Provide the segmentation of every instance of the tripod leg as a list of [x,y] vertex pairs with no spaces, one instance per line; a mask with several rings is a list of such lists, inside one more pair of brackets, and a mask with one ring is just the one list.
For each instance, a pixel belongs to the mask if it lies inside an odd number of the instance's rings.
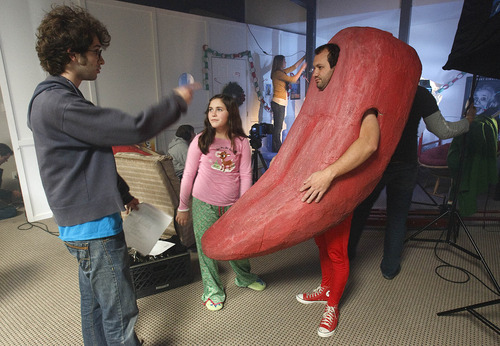
[[266,171],[268,167],[261,153],[258,149],[254,149],[252,155],[253,175],[253,183],[255,183],[259,178],[259,168],[258,166],[259,162],[259,158],[260,158],[262,165]]
[[450,315],[457,312],[466,311],[470,313],[477,318],[483,323],[493,330],[498,334],[500,334],[500,328],[487,319],[476,311],[473,309],[475,309],[496,304],[500,304],[500,299],[490,301],[462,307],[450,310],[437,313],[438,316],[443,316]]
[[252,180],[254,184],[258,179],[258,161],[257,152],[254,148],[252,155],[252,163],[253,167]]
[[439,206],[439,205],[426,189],[423,187],[419,181],[417,181],[416,184],[416,186],[420,187],[420,188],[432,202],[433,203],[428,203],[416,201],[411,200],[413,201],[411,203],[420,205],[435,206]]
[[260,151],[258,151],[258,154],[262,164],[265,170],[269,169],[268,168],[267,164],[264,159]]
[[425,226],[419,230],[417,231],[405,240],[405,243],[411,240],[428,241],[434,242],[438,240],[434,239],[415,239],[416,236],[426,230],[435,223],[444,217],[449,214],[450,211],[449,210],[440,215]]
[[477,255],[485,268],[487,272],[490,279],[494,285],[497,292],[498,293],[500,294],[500,287],[489,267],[481,253],[477,245],[469,231],[463,221],[458,214],[457,217],[462,227],[466,233],[477,254]]

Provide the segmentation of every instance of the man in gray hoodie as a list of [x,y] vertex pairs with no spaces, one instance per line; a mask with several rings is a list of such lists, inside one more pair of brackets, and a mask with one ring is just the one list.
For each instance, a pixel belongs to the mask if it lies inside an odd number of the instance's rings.
[[137,207],[138,200],[124,201],[119,186],[124,183],[118,176],[111,146],[134,144],[151,138],[178,119],[181,113],[186,111],[196,84],[177,88],[157,104],[134,116],[117,109],[99,107],[86,100],[78,88],[82,81],[95,81],[104,61],[101,51],[110,45],[110,35],[104,25],[79,6],[55,6],[46,14],[38,28],[36,48],[41,66],[51,75],[37,86],[29,105],[28,116],[28,126],[32,130],[42,182],[50,208],[59,227],[59,236],[79,262],[79,281],[81,296],[82,333],[85,345],[140,345],[134,329],[138,314],[135,293],[129,269],[127,246],[124,237],[120,212],[125,210],[124,203],[128,203],[127,209]]

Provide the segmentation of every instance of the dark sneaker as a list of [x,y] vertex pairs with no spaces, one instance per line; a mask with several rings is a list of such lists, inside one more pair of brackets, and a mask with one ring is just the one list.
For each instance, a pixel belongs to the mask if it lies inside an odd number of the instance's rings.
[[326,303],[329,297],[330,293],[330,291],[328,287],[324,287],[320,286],[312,292],[310,293],[298,294],[296,295],[296,299],[300,302],[304,304],[319,303]]
[[332,336],[337,326],[339,314],[338,311],[338,306],[332,306],[326,305],[320,325],[317,332],[320,337],[327,337]]

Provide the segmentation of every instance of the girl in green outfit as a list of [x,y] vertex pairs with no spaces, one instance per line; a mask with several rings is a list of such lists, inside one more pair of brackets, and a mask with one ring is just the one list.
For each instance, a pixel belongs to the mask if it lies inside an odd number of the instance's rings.
[[[231,96],[220,94],[212,97],[205,113],[204,130],[194,138],[189,147],[183,178],[181,182],[180,203],[176,220],[181,225],[187,224],[189,217],[189,212],[192,211],[193,223],[204,290],[202,299],[207,309],[214,311],[222,309],[226,296],[219,275],[217,261],[211,259],[204,255],[201,244],[201,238],[205,231],[223,215],[252,185],[251,152],[249,142],[243,130],[237,103]],[[236,275],[235,284],[240,287],[246,287],[258,291],[265,289],[266,285],[257,275],[250,272],[250,262],[246,259],[229,262]]]

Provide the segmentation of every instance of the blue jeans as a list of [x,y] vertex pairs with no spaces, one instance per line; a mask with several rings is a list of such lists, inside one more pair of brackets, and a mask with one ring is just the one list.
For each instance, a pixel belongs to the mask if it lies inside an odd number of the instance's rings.
[[356,253],[356,249],[363,230],[372,208],[383,189],[386,188],[387,200],[387,220],[384,244],[384,252],[382,261],[380,267],[383,274],[391,276],[399,270],[402,252],[407,229],[406,224],[417,176],[417,163],[396,162],[394,163],[390,162],[385,171],[380,181],[372,192],[354,211],[348,247],[349,258],[353,259]]
[[85,345],[139,345],[140,343],[135,333],[134,328],[138,315],[138,310],[135,293],[130,271],[128,252],[123,231],[117,235],[105,238],[81,241],[70,241],[65,243],[70,253],[79,261],[79,281],[81,300],[81,314],[83,339]]
[[286,107],[279,104],[273,101],[271,103],[271,107],[273,114],[273,122],[272,145],[272,152],[278,152],[281,146],[281,134],[285,113]]

